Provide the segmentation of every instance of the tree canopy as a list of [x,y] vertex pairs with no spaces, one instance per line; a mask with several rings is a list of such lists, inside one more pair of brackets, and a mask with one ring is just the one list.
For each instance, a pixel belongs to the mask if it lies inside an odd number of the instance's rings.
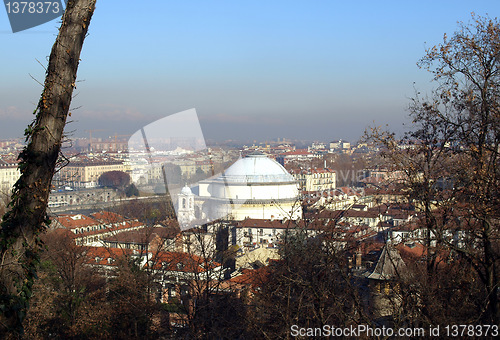
[[[375,129],[369,135],[384,146],[384,155],[390,165],[404,172],[408,199],[417,206],[424,217],[424,223],[428,231],[427,246],[437,243],[437,247],[450,252],[450,256],[463,260],[475,274],[482,290],[482,308],[478,313],[477,318],[486,322],[499,323],[499,292],[498,288],[500,201],[500,96],[500,23],[495,19],[473,16],[470,23],[460,23],[457,31],[449,37],[444,35],[443,42],[427,50],[418,65],[432,73],[436,88],[433,92],[424,97],[418,94],[411,100],[410,115],[413,120],[412,130],[399,141],[394,134]],[[436,274],[436,258],[438,250],[428,257],[427,272],[430,281]],[[461,236],[457,239],[450,239],[451,232]]]
[[131,180],[130,175],[122,171],[109,171],[104,173],[99,177],[98,182],[99,186],[109,187],[118,189],[122,189],[129,185]]

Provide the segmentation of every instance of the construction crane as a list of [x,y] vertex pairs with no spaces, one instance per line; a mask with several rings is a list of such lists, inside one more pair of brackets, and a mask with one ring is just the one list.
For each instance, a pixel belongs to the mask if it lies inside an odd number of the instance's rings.
[[92,132],[103,131],[105,131],[105,129],[89,129],[91,130],[86,130],[84,131],[89,132],[89,150],[87,151],[91,152],[93,151],[92,148]]

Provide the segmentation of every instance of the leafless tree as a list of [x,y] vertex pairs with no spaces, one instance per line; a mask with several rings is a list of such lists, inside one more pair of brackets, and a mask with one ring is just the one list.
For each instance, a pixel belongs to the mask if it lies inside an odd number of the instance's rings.
[[361,285],[352,274],[348,261],[349,249],[341,247],[331,238],[333,234],[327,231],[317,234],[314,238],[304,229],[296,229],[285,233],[279,249],[280,259],[271,263],[266,269],[265,275],[258,276],[263,280],[260,286],[255,292],[250,327],[259,338],[273,339],[278,338],[291,338],[291,325],[297,325],[308,328],[320,328],[326,325],[334,325],[338,327],[346,327],[370,322],[360,292]]
[[40,100],[35,110],[36,116],[34,121],[25,131],[28,144],[19,156],[21,176],[15,185],[10,204],[10,211],[4,216],[0,236],[0,251],[1,255],[0,272],[0,337],[6,338],[10,330],[20,328],[28,306],[39,260],[40,241],[39,236],[48,222],[46,211],[51,182],[60,150],[63,133],[70,106],[81,51],[95,6],[95,0],[68,0],[59,33],[50,55],[44,87]]
[[445,35],[442,43],[427,50],[419,65],[433,73],[437,88],[427,98],[417,94],[410,105],[410,114],[413,120],[413,130],[407,134],[403,140],[396,139],[394,135],[373,130],[370,136],[381,143],[387,160],[397,169],[405,172],[407,197],[423,215],[422,225],[427,231],[424,243],[430,250],[426,260],[426,278],[431,284],[438,276],[438,257],[441,247],[450,252],[454,260],[467,264],[474,272],[472,279],[481,283],[483,300],[477,310],[477,320],[497,324],[500,316],[498,272],[499,268],[500,176],[500,127],[500,23],[495,19],[472,16],[470,24],[459,23],[459,30],[449,38]]
[[73,338],[84,337],[88,338],[105,337],[109,329],[109,318],[112,314],[113,309],[106,303],[106,282],[105,277],[100,275],[95,268],[89,265],[88,247],[76,246],[72,232],[64,229],[54,229],[43,235],[43,240],[47,249],[41,254],[41,265],[38,271],[38,277],[34,284],[33,293],[27,317],[24,322],[26,336],[30,338],[46,338],[50,337],[65,338]]

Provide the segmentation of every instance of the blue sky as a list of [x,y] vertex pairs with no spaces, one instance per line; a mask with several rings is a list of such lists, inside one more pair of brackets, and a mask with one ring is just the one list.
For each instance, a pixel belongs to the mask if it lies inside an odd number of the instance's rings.
[[[230,139],[263,140],[281,137],[326,141],[340,138],[356,141],[368,125],[389,123],[392,128],[400,131],[406,119],[409,98],[414,94],[414,84],[420,90],[430,90],[431,75],[415,65],[426,49],[440,42],[444,33],[451,34],[457,27],[457,21],[469,21],[472,13],[495,17],[500,8],[498,0],[481,1],[333,1],[308,0],[296,1],[216,1],[111,1],[99,0],[82,53],[73,107],[72,121],[67,128],[75,137],[88,135],[86,129],[102,129],[99,135],[131,134],[142,126],[162,117],[192,108],[197,110],[205,138],[220,140]],[[15,34],[11,33],[6,12],[0,8],[0,38],[2,49],[0,56],[0,138],[21,137],[42,89],[31,77],[43,82],[44,70],[39,63],[45,64],[59,26],[58,20]]]

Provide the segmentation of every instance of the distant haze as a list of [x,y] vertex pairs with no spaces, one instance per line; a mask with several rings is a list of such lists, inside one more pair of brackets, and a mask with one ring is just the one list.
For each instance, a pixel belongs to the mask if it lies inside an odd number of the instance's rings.
[[[453,33],[457,27],[456,21],[469,21],[471,12],[481,15],[499,13],[499,1],[421,1],[417,3],[402,1],[358,1],[354,3],[331,1],[183,1],[149,2],[145,5],[135,1],[99,1],[84,45],[73,106],[72,115],[66,131],[74,137],[90,135],[86,130],[100,129],[93,134],[100,137],[131,134],[142,126],[169,115],[192,108],[196,109],[205,138],[215,140],[270,140],[278,137],[327,141],[340,138],[356,141],[368,126],[386,124],[398,131],[405,129],[408,102],[416,88],[425,92],[430,89],[431,74],[417,68],[416,63],[425,53],[425,49],[440,42],[444,33]],[[45,65],[59,25],[57,20],[21,33],[11,34],[5,11],[0,11],[0,37],[2,45],[0,82],[0,138],[21,137],[34,109],[42,88],[32,77],[43,83],[44,70],[37,61]]]

